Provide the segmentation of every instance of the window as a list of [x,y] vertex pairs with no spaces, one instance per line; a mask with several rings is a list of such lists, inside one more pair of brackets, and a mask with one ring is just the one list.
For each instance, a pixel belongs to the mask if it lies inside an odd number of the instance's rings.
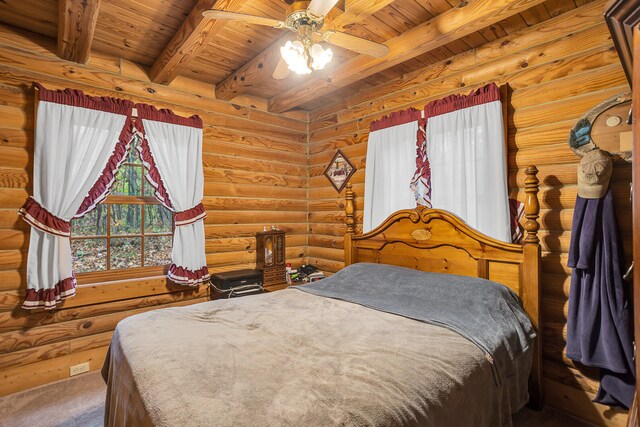
[[71,240],[74,271],[78,273],[139,269],[146,267],[161,267],[170,265],[173,230],[173,213],[158,202],[154,195],[154,188],[144,179],[144,168],[138,156],[136,146],[139,141],[135,138],[127,158],[121,167],[109,195],[105,201],[84,217],[72,220],[71,225]]

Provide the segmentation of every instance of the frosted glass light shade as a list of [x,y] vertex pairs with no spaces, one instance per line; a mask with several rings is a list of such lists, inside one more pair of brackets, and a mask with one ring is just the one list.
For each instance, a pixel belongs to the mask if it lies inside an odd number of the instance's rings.
[[310,54],[313,60],[312,65],[313,70],[322,70],[332,59],[333,52],[329,48],[325,49],[319,44],[313,44],[310,49]]
[[301,42],[297,40],[293,42],[289,41],[280,49],[283,58],[287,64],[289,69],[298,74],[309,74],[313,71],[307,66],[307,54],[304,46]]

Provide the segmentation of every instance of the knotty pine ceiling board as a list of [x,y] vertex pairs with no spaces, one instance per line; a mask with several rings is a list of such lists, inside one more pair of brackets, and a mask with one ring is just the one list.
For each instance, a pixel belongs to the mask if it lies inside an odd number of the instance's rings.
[[93,44],[93,49],[145,65],[152,65],[186,18],[197,0],[118,0],[116,1],[101,1]]
[[0,3],[0,22],[9,25],[24,29],[43,35],[50,37],[57,37],[58,9],[58,4],[57,0],[2,0]]

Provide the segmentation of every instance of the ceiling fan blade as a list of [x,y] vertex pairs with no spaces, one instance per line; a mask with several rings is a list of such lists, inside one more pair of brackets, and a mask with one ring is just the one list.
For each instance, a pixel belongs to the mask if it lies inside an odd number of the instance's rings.
[[201,15],[210,19],[216,19],[237,21],[241,21],[253,24],[268,26],[276,28],[286,28],[286,24],[283,22],[275,19],[259,16],[220,10],[204,10]]
[[367,40],[363,38],[340,32],[333,30],[329,30],[321,34],[323,39],[323,40],[329,43],[360,53],[379,58],[386,56],[389,52],[389,48],[385,45]]
[[290,72],[290,71],[287,64],[285,60],[281,57],[272,75],[273,79],[279,80],[284,79],[289,76]]
[[307,9],[308,14],[315,18],[322,18],[329,13],[330,10],[337,4],[338,0],[312,0]]

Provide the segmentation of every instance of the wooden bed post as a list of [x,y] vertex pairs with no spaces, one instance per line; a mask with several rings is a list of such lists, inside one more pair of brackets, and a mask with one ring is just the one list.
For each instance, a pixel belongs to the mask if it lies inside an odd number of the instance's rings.
[[351,183],[347,183],[345,195],[345,213],[346,217],[345,221],[346,225],[346,230],[344,238],[344,243],[345,265],[346,266],[350,265],[352,261],[352,237],[355,233],[355,209],[354,202],[355,196],[353,192]]
[[522,275],[522,287],[521,294],[523,307],[529,316],[537,333],[534,350],[532,370],[530,378],[530,399],[529,406],[535,409],[541,409],[543,404],[542,348],[542,327],[540,305],[541,301],[540,278],[540,258],[541,250],[537,233],[540,228],[538,220],[540,209],[538,197],[539,188],[538,169],[534,166],[530,166],[526,169],[525,190],[526,195],[525,202],[525,213],[526,221],[524,226],[526,235],[524,239],[523,252],[524,259]]

